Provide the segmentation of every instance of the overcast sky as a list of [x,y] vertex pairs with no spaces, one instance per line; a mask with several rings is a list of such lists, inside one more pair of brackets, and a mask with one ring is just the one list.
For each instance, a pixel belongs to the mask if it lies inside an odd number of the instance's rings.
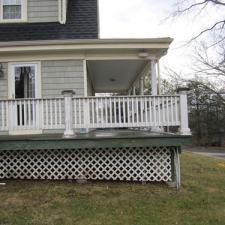
[[164,20],[173,12],[175,0],[103,0],[99,0],[100,8],[100,34],[101,38],[142,38],[165,37],[171,37],[175,39],[169,51],[168,55],[161,60],[161,67],[167,66],[178,71],[187,71],[190,67],[192,51],[190,47],[177,48],[199,32],[202,28],[206,27],[221,16],[222,12],[218,13],[218,9],[210,8],[201,16],[186,16],[176,19]]

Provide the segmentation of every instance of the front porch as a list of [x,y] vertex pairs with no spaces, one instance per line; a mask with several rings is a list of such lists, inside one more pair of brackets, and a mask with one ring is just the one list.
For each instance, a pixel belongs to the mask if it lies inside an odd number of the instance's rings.
[[165,54],[172,40],[168,38],[159,39],[107,40],[79,40],[32,43],[15,43],[17,46],[3,46],[0,50],[2,54],[0,58],[3,68],[0,85],[6,89],[0,89],[0,179],[93,179],[147,181],[162,181],[167,182],[176,181],[177,188],[180,184],[179,160],[180,146],[190,140],[190,131],[188,124],[187,95],[183,92],[172,95],[164,95],[161,91],[159,60]]

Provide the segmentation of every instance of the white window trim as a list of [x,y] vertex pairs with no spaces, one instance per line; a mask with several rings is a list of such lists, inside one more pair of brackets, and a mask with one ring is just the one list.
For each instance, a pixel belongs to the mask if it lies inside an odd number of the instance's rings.
[[27,22],[27,0],[21,0],[22,5],[21,8],[22,12],[21,10],[21,19],[3,19],[3,0],[0,0],[0,22],[3,23],[20,23]]
[[67,5],[68,1],[66,0],[58,0],[58,19],[60,23],[60,24],[64,24],[66,23],[67,11]]

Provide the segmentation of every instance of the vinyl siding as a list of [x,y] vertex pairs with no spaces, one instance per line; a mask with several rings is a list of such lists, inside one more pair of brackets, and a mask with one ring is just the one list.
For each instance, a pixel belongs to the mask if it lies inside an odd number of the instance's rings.
[[0,99],[6,99],[8,96],[8,75],[7,77],[8,71],[8,63],[2,63],[4,75],[4,77],[0,77]]
[[28,22],[34,23],[41,22],[57,22],[58,20],[58,0],[28,0]]
[[84,83],[83,68],[83,64],[82,60],[63,60],[59,61],[42,61],[41,63],[42,85],[42,97],[57,97],[61,96],[61,92],[64,90],[73,90],[75,91],[77,96],[83,96],[84,94]]

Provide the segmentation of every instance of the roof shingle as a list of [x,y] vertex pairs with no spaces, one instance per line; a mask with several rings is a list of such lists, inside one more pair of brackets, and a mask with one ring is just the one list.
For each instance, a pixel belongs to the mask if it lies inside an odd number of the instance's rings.
[[68,3],[67,20],[66,24],[61,24],[57,22],[38,23],[8,24],[0,24],[0,42],[15,41],[23,41],[46,40],[83,39],[94,39],[98,38],[98,17],[97,0],[69,0]]

